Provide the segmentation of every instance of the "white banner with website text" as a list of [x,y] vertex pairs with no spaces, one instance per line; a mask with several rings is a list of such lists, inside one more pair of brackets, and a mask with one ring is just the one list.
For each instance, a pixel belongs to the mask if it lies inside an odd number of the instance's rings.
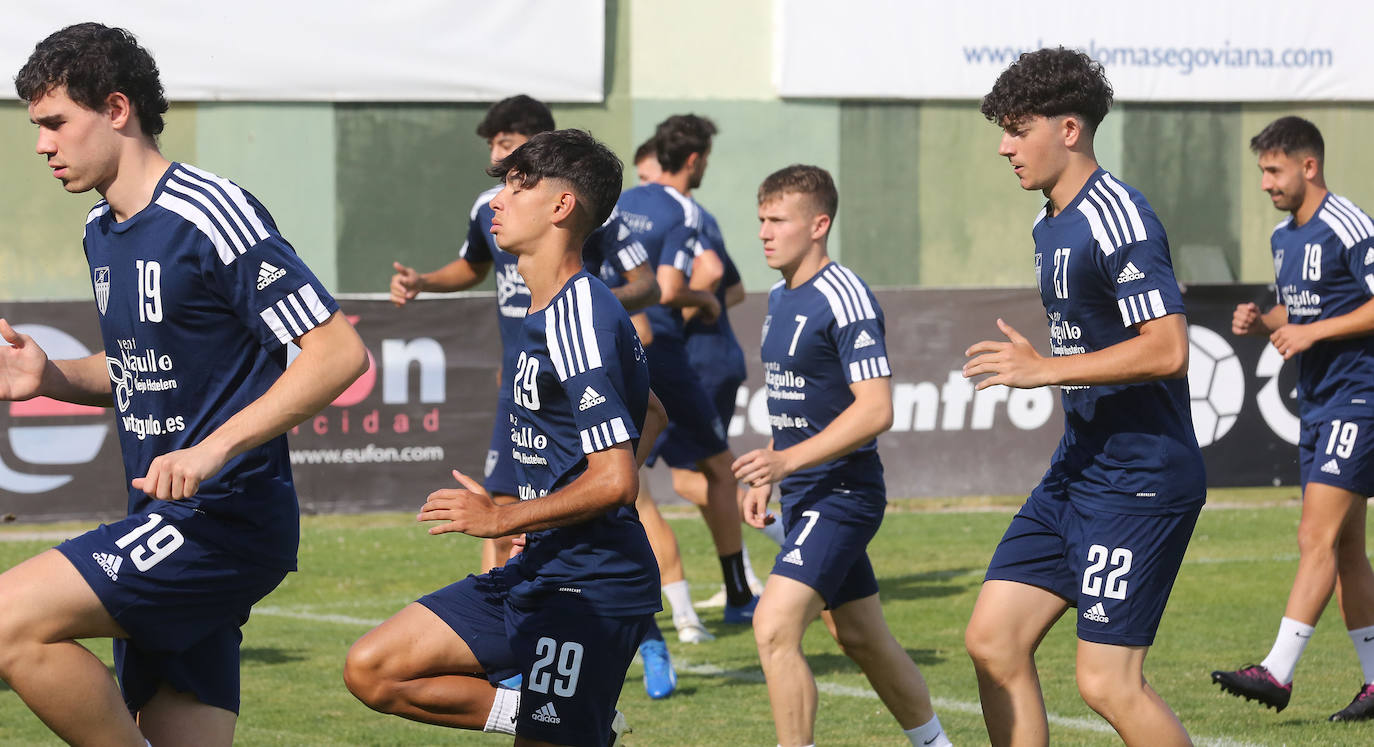
[[963,3],[944,0],[777,0],[777,84],[784,97],[924,99],[981,99],[1000,73],[1024,51],[1059,45],[1083,50],[1103,64],[1120,101],[1263,101],[1374,100],[1374,56],[1369,53],[1369,35],[1374,26],[1374,2],[1349,2],[1317,7],[1279,0],[1159,0],[1148,4],[1113,1],[1058,6],[1002,0]]
[[603,100],[605,0],[502,0],[417,0],[353,3],[330,0],[237,0],[231,3],[191,3],[174,0],[70,0],[60,3],[2,1],[0,5],[0,72],[10,81],[40,41],[59,28],[89,20],[129,29],[156,58],[169,101],[493,101],[519,92],[554,102],[599,102]]

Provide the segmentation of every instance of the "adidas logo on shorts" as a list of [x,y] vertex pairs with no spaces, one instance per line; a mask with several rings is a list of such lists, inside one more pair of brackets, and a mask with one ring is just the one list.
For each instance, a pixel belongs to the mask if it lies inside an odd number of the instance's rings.
[[1083,618],[1096,622],[1103,623],[1109,623],[1110,619],[1106,614],[1101,602],[1100,601],[1083,613]]
[[531,719],[549,724],[560,724],[561,720],[556,711],[552,702],[550,702],[531,714]]
[[606,398],[598,393],[589,386],[583,392],[579,405],[579,411],[585,411],[606,401]]
[[92,557],[113,581],[118,581],[118,572],[122,564],[122,556],[106,553],[93,553]]
[[866,330],[862,330],[856,340],[853,348],[856,350],[868,347],[876,344],[876,341],[870,336]]
[[265,261],[260,266],[256,288],[260,291],[263,290],[272,283],[286,275],[286,271],[276,267]]
[[782,561],[788,563],[800,566],[804,565],[799,548],[794,548],[783,556]]
[[1136,267],[1133,262],[1128,261],[1126,266],[1117,278],[1117,283],[1122,284],[1146,278],[1145,274]]
[[1336,459],[1333,458],[1321,466],[1320,471],[1324,473],[1339,476],[1341,473],[1339,466]]

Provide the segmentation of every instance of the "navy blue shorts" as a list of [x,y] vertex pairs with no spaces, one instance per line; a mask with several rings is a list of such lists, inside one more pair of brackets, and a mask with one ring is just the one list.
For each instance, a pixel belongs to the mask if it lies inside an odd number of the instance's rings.
[[671,339],[657,339],[646,348],[651,388],[663,403],[669,422],[654,446],[647,464],[651,466],[660,458],[673,468],[690,468],[702,460],[728,450],[725,431],[717,412],[717,407],[708,396],[689,361],[682,342]]
[[504,495],[513,496],[517,495],[517,485],[508,420],[506,401],[502,400],[498,404],[497,412],[493,424],[493,429],[484,467],[484,479],[483,486],[490,495]]
[[1309,481],[1329,485],[1367,497],[1374,495],[1374,413],[1367,407],[1350,406],[1325,412],[1326,417],[1302,421],[1299,444],[1300,474],[1304,488]]
[[866,548],[881,524],[884,512],[881,504],[868,511],[855,511],[853,495],[846,495],[840,500],[825,498],[800,505],[783,506],[783,527],[787,535],[777,555],[771,573],[796,580],[815,590],[830,609],[878,593],[878,584]]
[[56,548],[76,567],[109,613],[130,637],[114,643],[116,670],[127,706],[136,714],[164,683],[179,691],[194,694],[201,702],[238,713],[239,706],[239,662],[240,626],[248,620],[251,606],[276,588],[287,571],[253,564],[198,541],[198,528],[217,521],[179,503],[161,503],[145,514],[135,514],[62,543]]
[[1169,515],[1132,515],[1081,511],[1066,496],[1054,494],[1038,486],[1015,516],[994,553],[985,580],[1006,580],[1039,587],[1058,595],[1078,610],[1077,635],[1083,641],[1124,646],[1151,646],[1201,508]]
[[521,736],[562,745],[589,745],[600,747],[610,742],[613,714],[630,664],[654,617],[649,614],[625,617],[608,617],[584,614],[553,605],[525,609],[509,603],[508,588],[515,575],[500,567],[480,576],[472,576],[417,600],[441,618],[473,650],[489,681],[494,684],[515,674],[523,674],[517,732]]

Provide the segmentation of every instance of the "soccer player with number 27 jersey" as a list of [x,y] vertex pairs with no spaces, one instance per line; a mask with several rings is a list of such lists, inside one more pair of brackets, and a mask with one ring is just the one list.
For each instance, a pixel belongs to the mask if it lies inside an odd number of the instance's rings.
[[1077,686],[1088,705],[1109,721],[1127,744],[1180,745],[1191,743],[1176,715],[1144,680],[1143,667],[1205,496],[1205,471],[1192,426],[1186,377],[1188,354],[1187,324],[1162,225],[1142,195],[1097,165],[1092,136],[1111,105],[1112,92],[1100,65],[1079,52],[1058,48],[1026,53],[1001,74],[981,106],[985,116],[1004,130],[998,153],[1008,159],[1023,189],[1042,191],[1048,202],[1033,224],[1036,279],[1049,322],[1052,356],[1044,357],[1010,325],[997,320],[1006,341],[983,341],[970,346],[964,376],[983,376],[976,388],[1060,386],[1065,414],[1065,433],[1044,476],[1015,517],[994,553],[966,632],[966,645],[975,665],[986,727],[993,745],[1047,743],[1048,724],[1033,656],[1040,640],[1068,607],[1077,608]]

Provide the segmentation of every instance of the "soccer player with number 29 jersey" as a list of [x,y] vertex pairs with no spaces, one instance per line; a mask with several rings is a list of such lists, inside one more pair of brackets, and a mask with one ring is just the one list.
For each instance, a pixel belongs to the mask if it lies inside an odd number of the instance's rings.
[[[39,44],[15,80],[38,131],[38,150],[69,193],[96,189],[104,197],[88,215],[84,240],[105,350],[80,360],[49,361],[35,342],[0,322],[8,346],[0,350],[0,399],[21,400],[39,396],[114,408],[127,479],[128,517],[75,538],[0,574],[0,675],[59,737],[73,744],[231,744],[239,705],[239,645],[250,608],[295,567],[299,520],[284,432],[334,400],[367,367],[365,349],[337,305],[280,234],[265,208],[236,184],[194,167],[165,160],[155,144],[167,106],[153,60],[127,31],[89,23],[61,29]],[[73,639],[112,637],[122,698],[101,662]],[[302,351],[288,367],[286,345],[294,340]]]
[[1326,190],[1323,173],[1324,141],[1315,124],[1290,115],[1272,122],[1250,141],[1261,171],[1261,185],[1277,208],[1292,213],[1273,230],[1271,240],[1279,303],[1262,315],[1255,303],[1241,304],[1233,316],[1233,333],[1267,336],[1285,360],[1297,359],[1300,414],[1299,468],[1304,493],[1299,535],[1300,561],[1275,642],[1266,659],[1237,671],[1214,671],[1212,677],[1224,690],[1282,711],[1290,699],[1295,668],[1333,591],[1339,583],[1339,608],[1363,669],[1363,683],[1350,704],[1329,717],[1332,722],[1374,718],[1374,575],[1366,551],[1366,497],[1374,494],[1374,302],[1374,221],[1350,201]]
[[1191,743],[1176,715],[1144,679],[1143,667],[1205,496],[1205,469],[1192,427],[1186,377],[1188,354],[1187,325],[1163,227],[1142,195],[1097,166],[1092,137],[1111,105],[1112,92],[1100,65],[1079,52],[1058,48],[1026,53],[1001,74],[981,106],[985,116],[1004,130],[998,154],[1007,157],[1023,189],[1042,191],[1048,201],[1033,225],[1036,279],[1049,322],[1052,356],[1043,358],[1010,324],[997,320],[1006,341],[983,341],[969,347],[964,376],[984,376],[976,388],[1061,386],[1066,430],[1046,473],[1013,520],[993,556],[965,636],[977,673],[985,723],[993,745],[1047,743],[1048,724],[1033,655],[1041,639],[1069,606],[1077,608],[1077,683],[1083,699],[1112,725],[1127,744],[1178,745]]
[[760,235],[766,262],[784,276],[771,292],[761,343],[773,440],[768,448],[753,450],[734,462],[735,477],[751,485],[742,505],[746,522],[760,529],[775,519],[766,510],[774,485],[780,486],[785,538],[754,614],[754,632],[766,680],[779,745],[812,745],[817,704],[816,684],[800,647],[808,624],[827,608],[841,649],[857,662],[912,744],[933,747],[950,744],[934,714],[926,685],[917,667],[886,626],[878,596],[878,585],[865,549],[880,526],[887,499],[875,437],[892,425],[891,372],[886,351],[882,311],[868,287],[853,272],[828,258],[826,244],[839,199],[831,176],[819,167],[795,165],[771,174],[759,188]]

